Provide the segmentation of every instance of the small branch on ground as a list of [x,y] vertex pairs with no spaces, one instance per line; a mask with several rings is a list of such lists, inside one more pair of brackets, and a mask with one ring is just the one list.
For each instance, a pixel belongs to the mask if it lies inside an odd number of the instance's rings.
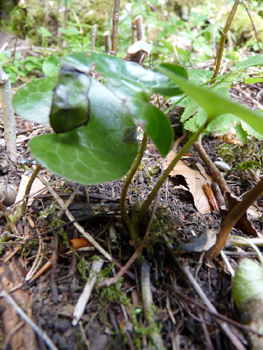
[[10,304],[14,307],[16,311],[22,319],[30,325],[31,327],[44,342],[45,342],[49,349],[54,350],[58,350],[58,349],[53,343],[46,333],[33,322],[26,314],[17,304],[11,296],[3,289],[1,290],[0,296],[5,297],[5,298],[9,304]]
[[91,267],[89,279],[85,286],[83,291],[80,297],[79,298],[74,310],[73,314],[73,318],[72,325],[75,326],[77,325],[80,319],[84,312],[85,308],[90,296],[94,286],[97,278],[96,274],[100,272],[103,265],[104,261],[100,259],[101,260],[95,261],[94,260]]
[[[65,213],[69,219],[73,222],[73,224],[84,237],[109,261],[112,262],[112,258],[109,253],[104,250],[88,232],[86,232],[82,226],[76,222],[74,217],[67,208],[65,212]],[[65,205],[63,201],[52,188],[43,178],[40,174],[38,176],[41,182],[46,186],[48,190],[53,196],[57,201],[61,208]]]
[[[184,266],[179,263],[180,266],[185,275],[190,283],[197,294],[212,313],[218,314],[216,309],[207,297],[195,279],[190,272],[188,267],[184,265]],[[239,339],[226,322],[216,319],[217,322],[220,326],[222,330],[236,348],[238,350],[246,350],[245,346],[243,345]]]
[[195,149],[197,150],[201,158],[204,162],[208,168],[211,173],[212,176],[219,186],[223,194],[226,192],[231,192],[226,182],[221,173],[214,164],[209,157],[206,152],[202,145],[202,143],[201,134],[198,139],[194,144]]
[[149,334],[148,334],[152,341],[154,345],[157,349],[163,349],[164,345],[159,330],[158,332],[158,327],[156,325],[156,320],[154,314],[153,307],[153,303],[151,291],[150,275],[150,271],[151,269],[149,264],[145,262],[142,263],[141,276],[141,289],[143,305],[145,318],[148,326],[150,330],[151,330]]
[[238,220],[255,201],[262,195],[263,189],[263,177],[258,184],[243,197],[242,201],[237,204],[228,214],[222,224],[221,230],[217,237],[217,241],[215,245],[207,251],[205,255],[205,259],[209,261],[214,259],[220,252],[223,248],[225,244],[230,232],[237,222]]

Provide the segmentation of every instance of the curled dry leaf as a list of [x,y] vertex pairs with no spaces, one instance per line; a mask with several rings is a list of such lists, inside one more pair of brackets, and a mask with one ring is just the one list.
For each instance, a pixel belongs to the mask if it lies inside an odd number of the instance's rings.
[[73,239],[69,241],[69,245],[74,249],[76,250],[81,248],[89,246],[90,244],[88,240],[84,238],[76,238],[74,239]]
[[[179,160],[178,162],[168,176],[175,177],[179,175],[184,177],[187,186],[180,185],[173,188],[180,188],[190,192],[193,198],[194,204],[196,208],[200,213],[205,214],[211,213],[212,209],[203,187],[206,183],[210,184],[214,181],[212,177],[207,174],[203,166],[199,163],[196,164],[199,170],[192,169],[186,165],[183,161]],[[164,163],[163,168],[166,169],[174,158],[176,153],[172,150],[166,158]]]
[[232,126],[227,132],[223,134],[219,134],[215,135],[217,138],[225,142],[240,146],[244,145],[242,143],[236,135],[236,132],[234,128]]
[[220,211],[217,204],[217,200],[216,199],[209,183],[207,183],[203,185],[203,187],[208,198],[210,202],[210,203],[214,209],[215,210],[219,213],[220,213]]

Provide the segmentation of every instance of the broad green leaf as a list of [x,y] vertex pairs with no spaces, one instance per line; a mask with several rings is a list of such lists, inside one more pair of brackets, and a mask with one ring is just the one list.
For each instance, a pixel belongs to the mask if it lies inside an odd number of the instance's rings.
[[232,114],[228,113],[227,114],[223,114],[218,116],[210,123],[208,125],[206,129],[206,132],[211,133],[218,132],[223,134],[227,132],[229,129],[230,125],[234,125],[236,123],[240,121],[240,119],[236,116]]
[[82,52],[78,52],[71,55],[65,56],[62,62],[63,65],[67,64],[73,67],[77,70],[84,73],[88,74],[91,68],[93,62],[90,58],[89,54],[86,54]]
[[174,138],[174,133],[169,120],[165,114],[153,105],[144,100],[139,96],[131,102],[138,108],[137,113],[135,111],[136,118],[143,126],[149,135],[159,151],[163,155],[161,156],[166,156],[171,149]]
[[213,75],[213,72],[203,69],[190,69],[188,72],[189,78],[191,81],[192,82],[197,84],[198,85],[204,84],[210,81]]
[[67,28],[59,27],[59,32],[66,35],[79,35],[80,33],[80,32],[77,28],[73,27]]
[[237,63],[235,67],[233,68],[236,70],[241,70],[246,69],[253,66],[262,66],[263,64],[263,54],[259,54],[245,60],[245,61]]
[[260,82],[263,82],[263,78],[257,77],[253,77],[255,78],[248,78],[244,79],[244,83],[248,84],[252,84]]
[[254,129],[259,133],[263,134],[263,114],[259,112],[252,111],[246,108],[231,101],[230,99],[226,98],[221,94],[213,92],[211,89],[196,86],[187,81],[187,80],[176,74],[174,74],[172,70],[165,67],[160,66],[159,70],[170,77],[182,90],[190,96],[203,107],[206,111],[208,115],[207,119],[207,123],[211,122],[216,117],[221,114],[230,113],[236,115],[250,125]]
[[41,27],[37,30],[38,32],[38,33],[45,37],[52,37],[52,35],[49,30],[48,31],[45,27]]
[[111,92],[101,84],[94,80],[92,83],[89,94],[91,102],[91,116],[88,124],[72,131],[61,134],[52,134],[42,135],[31,140],[30,147],[32,153],[39,163],[44,165],[53,172],[66,178],[80,183],[91,184],[98,184],[120,178],[128,172],[138,152],[138,145],[136,139],[136,125],[133,119],[122,105],[122,102]]
[[[88,73],[84,66],[85,64],[89,66],[94,62],[96,63],[96,70],[112,80],[117,80],[120,84],[124,84],[130,88],[128,98],[132,98],[138,92],[144,92],[150,95],[155,92],[170,96],[178,95],[178,89],[172,81],[168,77],[161,73],[151,69],[147,69],[134,62],[126,61],[120,58],[104,54],[98,54],[93,52],[86,54],[81,53],[75,54],[75,53],[65,58],[65,62],[77,64],[79,60],[81,63],[86,62],[80,66],[74,66],[79,70]],[[177,72],[187,78],[187,74],[184,68],[180,66],[176,66]]]
[[162,39],[160,41],[164,46],[165,47],[171,52],[174,53],[174,48],[172,44],[167,41],[166,41]]
[[235,125],[236,135],[243,145],[246,142],[247,138],[247,133],[243,128],[241,124],[242,123],[237,123],[239,124]]
[[45,75],[49,77],[53,76],[57,76],[59,72],[60,68],[61,64],[60,66],[59,57],[56,55],[52,55],[50,56],[44,60],[42,67],[42,69]]
[[16,113],[22,118],[32,122],[38,123],[45,124],[49,123],[49,115],[51,107],[53,91],[53,88],[56,82],[57,78],[53,77],[47,78],[42,78],[29,83],[18,90],[14,97],[12,101],[13,107]]
[[53,99],[50,117],[50,123],[53,129],[57,133],[64,133],[75,129],[83,125],[87,124],[90,116],[90,107],[89,92],[93,79],[88,75],[78,71],[68,64],[62,66],[58,79],[58,82],[53,93]]
[[42,68],[42,59],[41,59],[34,57],[26,57],[25,60],[25,66],[27,71],[29,72],[33,70],[33,69],[37,69],[41,70]]
[[248,305],[246,304],[252,299],[257,299],[263,301],[263,292],[262,294],[263,286],[263,271],[262,267],[254,261],[247,259],[243,259],[239,264],[233,279],[232,291],[235,303],[239,309],[246,309]]

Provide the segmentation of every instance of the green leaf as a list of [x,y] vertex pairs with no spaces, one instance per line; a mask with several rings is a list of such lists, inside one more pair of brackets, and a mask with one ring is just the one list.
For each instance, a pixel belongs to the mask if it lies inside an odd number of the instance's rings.
[[26,57],[25,62],[25,66],[27,71],[30,72],[34,69],[38,69],[41,70],[42,68],[42,64],[41,60],[35,57]]
[[98,184],[120,178],[127,173],[137,154],[138,150],[138,146],[136,138],[136,125],[134,121],[123,106],[121,101],[111,92],[98,82],[94,80],[92,83],[89,94],[92,103],[90,120],[88,124],[70,132],[61,134],[52,134],[42,135],[31,140],[30,144],[30,148],[33,155],[39,162],[48,168],[53,172],[66,178],[80,183],[91,184]]
[[50,31],[43,27],[41,27],[37,30],[38,32],[38,33],[45,37],[52,37],[52,35]]
[[[120,58],[104,54],[98,54],[93,52],[86,54],[81,53],[75,54],[75,53],[67,57],[65,62],[77,64],[78,61],[83,62],[83,61],[90,66],[94,61],[96,64],[96,70],[112,80],[119,82],[119,86],[123,84],[129,87],[129,93],[127,97],[131,99],[133,97],[139,92],[144,92],[150,95],[155,92],[163,94],[167,96],[173,96],[178,94],[179,90],[169,78],[163,74],[154,70],[145,68],[136,63],[127,61]],[[177,67],[177,73],[187,77],[187,74],[184,68],[180,66],[174,66]],[[82,66],[78,66],[78,70],[88,73],[83,64]],[[113,83],[114,87],[117,83]]]
[[56,82],[57,78],[53,77],[47,78],[42,78],[29,83],[18,90],[14,96],[12,101],[13,107],[16,113],[22,118],[32,122],[44,124],[49,122],[49,116],[52,100],[53,88]]
[[263,286],[263,269],[259,264],[254,261],[247,259],[243,259],[239,264],[233,279],[232,291],[235,302],[238,308],[242,310],[242,309],[246,308],[247,303],[252,299],[256,299],[263,300],[263,292],[262,294]]
[[50,56],[44,60],[42,67],[42,69],[45,75],[49,77],[53,76],[57,76],[59,72],[61,64],[60,66],[60,64],[59,57],[56,55],[52,55]]
[[[74,54],[66,57],[64,62],[72,65],[79,71],[86,72],[88,67],[92,65],[95,60],[96,64],[96,70],[104,74],[108,79],[106,84],[109,90],[113,91],[115,95],[122,101],[132,115],[140,122],[154,142],[160,152],[164,156],[167,154],[171,147],[173,139],[173,132],[169,120],[163,113],[153,106],[149,104],[149,95],[155,92],[166,94],[175,93],[179,93],[179,89],[175,87],[173,82],[163,74],[150,69],[146,69],[136,63],[126,61],[112,56],[93,53],[86,54]],[[180,74],[187,77],[187,74],[184,68],[180,66],[173,66],[175,71]],[[90,102],[92,106],[92,100]]]
[[170,70],[164,67],[160,66],[159,70],[168,76],[186,93],[202,106],[206,111],[208,116],[206,122],[208,123],[221,114],[229,113],[233,114],[237,116],[243,120],[259,133],[263,134],[263,117],[262,113],[258,112],[252,111],[246,108],[231,101],[230,99],[226,98],[221,94],[213,92],[211,89],[196,86],[192,84],[185,79],[175,74]]
[[246,142],[247,138],[247,133],[243,128],[241,123],[238,123],[238,124],[234,126],[234,127],[236,131],[236,135],[243,145]]
[[235,67],[233,68],[236,70],[241,70],[246,69],[253,66],[262,66],[263,64],[263,54],[259,54],[245,60],[245,61],[237,63]]
[[162,39],[160,41],[164,46],[165,47],[171,52],[174,53],[174,48],[172,44],[167,41],[166,41]]
[[207,132],[213,133],[218,132],[222,134],[226,133],[229,129],[230,125],[234,125],[236,123],[240,121],[240,119],[234,115],[229,113],[225,114],[223,114],[218,116],[207,126],[206,131]]
[[188,71],[189,79],[190,79],[192,83],[194,83],[198,85],[204,84],[210,81],[213,75],[213,72],[203,69],[191,69]]
[[153,105],[144,100],[141,96],[139,96],[131,101],[132,103],[138,107],[137,114],[134,110],[134,114],[137,115],[136,119],[141,123],[149,135],[159,151],[163,155],[161,156],[166,156],[171,149],[174,138],[174,133],[169,120],[165,114]]
[[263,78],[257,77],[253,78],[248,78],[244,79],[244,83],[248,84],[252,84],[260,82],[263,82]]
[[81,52],[78,52],[71,55],[65,56],[61,64],[63,65],[67,64],[73,67],[77,70],[84,73],[88,74],[90,70],[93,63],[93,62],[90,58],[90,54],[86,54]]
[[54,90],[52,106],[50,116],[50,123],[53,129],[57,133],[64,133],[75,129],[83,125],[86,125],[90,117],[90,110],[89,91],[93,80],[90,76],[78,71],[71,66],[64,64],[61,69],[58,80],[58,82]]

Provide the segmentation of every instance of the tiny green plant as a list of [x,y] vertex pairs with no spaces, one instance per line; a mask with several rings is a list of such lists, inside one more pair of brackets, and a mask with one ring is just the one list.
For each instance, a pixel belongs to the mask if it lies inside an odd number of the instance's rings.
[[[135,63],[125,61],[116,57],[94,53],[74,53],[64,58],[58,81],[54,77],[40,79],[30,83],[19,90],[13,100],[14,108],[19,115],[30,121],[41,123],[50,123],[57,133],[44,135],[34,138],[30,143],[31,152],[40,164],[44,165],[55,173],[74,181],[87,184],[97,184],[117,179],[127,174],[122,194],[121,203],[122,216],[130,231],[132,238],[136,239],[138,225],[145,215],[147,210],[159,189],[178,160],[193,143],[218,117],[231,114],[258,135],[263,134],[263,116],[261,112],[251,111],[233,102],[223,94],[214,89],[197,86],[195,81],[187,81],[187,73],[183,67],[170,64],[161,65],[157,70],[146,69]],[[190,120],[196,118],[190,139],[174,159],[143,204],[136,219],[131,220],[126,213],[125,201],[127,189],[141,161],[148,136],[152,139],[162,156],[166,155],[171,148],[173,140],[173,131],[167,116],[149,102],[151,94],[155,92],[168,96],[182,95],[182,90],[202,107],[201,117],[189,116]],[[105,76],[107,85],[103,85],[88,75],[94,63],[96,70]],[[144,128],[144,137],[140,148],[137,142],[136,133],[136,120]],[[42,113],[35,114],[36,107]],[[229,118],[229,125],[234,122]],[[198,113],[193,109],[194,114]]]

